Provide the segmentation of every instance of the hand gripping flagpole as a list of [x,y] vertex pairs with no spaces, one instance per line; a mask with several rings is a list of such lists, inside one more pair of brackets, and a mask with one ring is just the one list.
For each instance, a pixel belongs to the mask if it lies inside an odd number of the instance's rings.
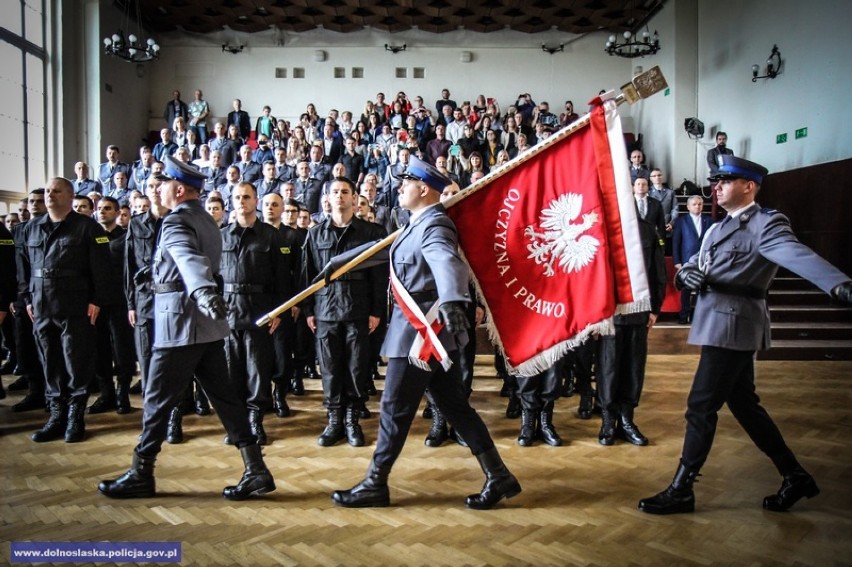
[[[576,121],[562,129],[539,144],[492,171],[478,181],[472,184],[443,203],[445,208],[451,207],[532,158],[589,124],[592,113],[587,113]],[[658,65],[638,75],[621,87],[621,93],[614,97],[617,106],[625,102],[632,104],[659,92],[668,86]],[[391,245],[404,229],[400,228],[372,246],[342,266],[330,276],[329,281],[333,281],[350,271],[380,251]],[[324,287],[327,283],[321,279],[256,321],[256,326],[263,326],[270,323],[272,319],[295,306]],[[610,92],[593,99],[592,103],[612,98]]]

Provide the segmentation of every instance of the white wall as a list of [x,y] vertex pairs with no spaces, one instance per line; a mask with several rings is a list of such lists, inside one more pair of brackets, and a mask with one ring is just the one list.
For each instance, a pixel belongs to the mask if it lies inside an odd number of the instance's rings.
[[[650,24],[660,30],[664,73],[675,78],[675,91],[695,89],[672,107],[659,98],[645,103],[647,111],[638,118],[638,129],[644,133],[650,156],[670,165],[670,180],[676,184],[684,177],[693,178],[693,168],[702,182],[707,172],[705,157],[716,131],[725,130],[729,136],[729,145],[737,155],[759,162],[775,172],[852,157],[852,122],[846,109],[852,64],[848,54],[852,48],[852,40],[840,23],[852,20],[852,3],[818,0],[816,7],[793,0],[756,0],[724,3],[722,10],[718,3],[671,0]],[[759,64],[764,72],[767,58],[774,44],[779,45],[784,63],[781,75],[774,79],[751,81],[751,65]],[[695,115],[707,126],[703,144],[694,144],[694,155],[678,150],[688,138],[683,129],[683,119]],[[690,12],[696,10],[697,57],[693,61],[689,46]],[[795,140],[795,129],[808,127],[808,137]],[[671,37],[675,38],[675,61],[667,48]],[[787,133],[788,142],[776,145],[776,134]],[[698,75],[693,84],[688,76],[691,65]],[[658,132],[665,134],[673,122],[667,140],[658,140]],[[694,96],[694,107],[687,103],[688,96]]]

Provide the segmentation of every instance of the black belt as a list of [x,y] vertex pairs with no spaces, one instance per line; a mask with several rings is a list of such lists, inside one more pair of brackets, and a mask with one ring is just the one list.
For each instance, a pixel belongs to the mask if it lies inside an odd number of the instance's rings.
[[182,281],[175,281],[177,282],[155,283],[151,283],[151,291],[156,294],[169,293],[169,292],[182,291],[185,289],[184,285]]
[[32,277],[43,278],[52,278],[75,277],[81,274],[78,270],[70,269],[58,269],[42,268],[40,269],[34,269],[32,273]]
[[426,291],[410,293],[413,300],[417,303],[424,303],[430,301],[434,301],[438,299],[438,295],[437,290],[428,290]]
[[224,283],[223,290],[224,288],[224,293],[247,294],[268,293],[268,289],[265,285],[255,284]]
[[707,285],[704,291],[744,297],[754,299],[766,299],[767,295],[767,291],[762,289],[746,286],[742,286],[733,284],[717,283],[713,283]]

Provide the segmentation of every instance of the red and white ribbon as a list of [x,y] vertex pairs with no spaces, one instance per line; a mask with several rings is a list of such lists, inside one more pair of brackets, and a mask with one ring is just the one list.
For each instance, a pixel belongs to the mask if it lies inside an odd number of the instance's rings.
[[433,355],[445,371],[451,367],[452,363],[446,350],[437,336],[444,326],[438,321],[439,303],[437,300],[425,315],[391,268],[390,275],[391,289],[397,304],[408,321],[416,330],[417,334],[409,352],[408,358],[410,363],[423,370],[430,370],[428,362]]

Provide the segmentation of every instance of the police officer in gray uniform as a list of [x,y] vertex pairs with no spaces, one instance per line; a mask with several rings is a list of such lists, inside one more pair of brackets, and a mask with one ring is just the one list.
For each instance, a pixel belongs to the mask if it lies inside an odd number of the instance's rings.
[[213,402],[229,436],[240,450],[246,470],[239,484],[224,488],[223,496],[230,500],[240,500],[274,491],[275,483],[263,460],[260,446],[250,429],[246,407],[229,382],[223,340],[229,334],[227,305],[219,292],[217,282],[222,251],[222,238],[212,218],[204,209],[199,200],[205,177],[196,170],[171,158],[167,158],[160,192],[162,205],[172,210],[163,220],[153,263],[154,325],[155,339],[144,402],[143,427],[130,470],[116,480],[104,480],[99,485],[100,493],[113,498],[153,497],[155,493],[154,462],[165,438],[169,414],[195,373]]
[[759,164],[727,154],[719,158],[719,170],[711,177],[718,202],[729,214],[725,219],[708,230],[699,252],[683,265],[676,275],[677,286],[700,292],[688,343],[701,346],[701,356],[687,404],[687,426],[681,460],[671,485],[663,492],[639,502],[639,509],[654,514],[694,512],[693,483],[708,455],[714,439],[719,410],[725,403],[759,449],[769,457],[783,478],[779,492],[764,498],[763,507],[772,511],[787,510],[803,497],[812,498],[820,492],[813,477],[800,465],[775,424],[761,404],[755,391],[753,358],[756,350],[769,348],[770,326],[766,296],[779,265],[809,280],[841,302],[852,303],[852,280],[797,240],[786,217],[777,211],[760,208],[754,199],[768,170]]
[[[468,444],[487,478],[481,492],[467,497],[466,506],[473,509],[490,509],[502,499],[514,496],[521,492],[521,486],[504,464],[482,419],[470,405],[461,377],[459,358],[468,336],[465,307],[471,300],[469,292],[469,269],[459,256],[456,228],[439,202],[441,193],[451,181],[433,166],[412,157],[398,192],[400,205],[411,212],[411,221],[392,246],[390,256],[395,304],[381,354],[389,358],[381,404],[380,424],[376,450],[364,480],[351,489],[335,491],[331,497],[336,504],[346,507],[387,507],[390,502],[387,478],[403,447],[421,398],[428,386],[436,406]],[[443,327],[434,339],[424,339],[423,350],[417,347],[420,335],[411,320],[415,307],[429,323],[428,313],[437,311]],[[438,356],[430,355],[427,362],[412,352],[422,353],[429,346]]]

